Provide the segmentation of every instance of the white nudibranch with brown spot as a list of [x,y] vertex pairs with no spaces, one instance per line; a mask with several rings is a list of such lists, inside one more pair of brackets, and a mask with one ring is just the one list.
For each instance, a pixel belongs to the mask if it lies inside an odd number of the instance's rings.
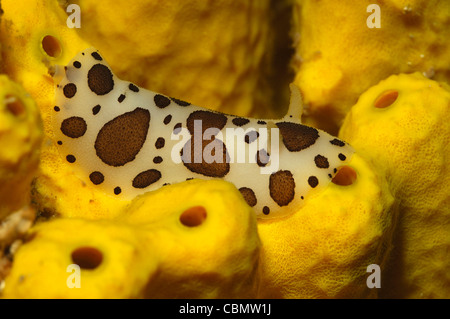
[[81,52],[64,68],[58,67],[54,77],[56,84],[56,98],[53,115],[55,142],[66,162],[73,167],[81,179],[113,196],[129,199],[146,192],[158,189],[166,185],[185,181],[193,178],[208,179],[218,178],[232,183],[238,188],[249,205],[253,207],[258,217],[269,218],[283,216],[297,211],[311,193],[319,191],[329,184],[339,168],[349,161],[354,151],[348,144],[320,130],[301,124],[301,97],[298,88],[291,84],[291,104],[287,115],[279,120],[265,120],[233,116],[195,106],[183,101],[144,89],[116,77],[101,55],[92,47]]

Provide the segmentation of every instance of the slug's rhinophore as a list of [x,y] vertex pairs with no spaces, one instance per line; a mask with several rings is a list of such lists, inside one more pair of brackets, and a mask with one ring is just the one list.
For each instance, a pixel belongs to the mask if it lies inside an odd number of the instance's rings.
[[218,178],[231,182],[239,189],[247,203],[254,208],[258,217],[272,218],[289,214],[300,208],[307,196],[329,184],[340,166],[349,160],[354,151],[348,144],[324,132],[300,123],[301,109],[301,95],[296,87],[291,87],[291,104],[287,115],[282,120],[264,120],[232,116],[195,106],[183,101],[140,88],[129,82],[118,79],[100,54],[94,49],[90,48],[78,54],[63,70],[58,68],[55,79],[61,76],[62,80],[57,84],[54,110],[55,140],[62,156],[79,174],[82,179],[112,195],[128,198],[171,184],[195,178],[207,179]]

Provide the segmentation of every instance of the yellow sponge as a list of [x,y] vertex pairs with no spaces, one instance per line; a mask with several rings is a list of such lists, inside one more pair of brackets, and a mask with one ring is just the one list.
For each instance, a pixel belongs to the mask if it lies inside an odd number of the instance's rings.
[[54,106],[54,92],[55,88],[51,74],[54,69],[54,65],[66,65],[75,54],[91,45],[79,37],[76,29],[72,29],[67,26],[67,14],[58,4],[56,0],[6,0],[1,2],[3,13],[0,23],[0,39],[2,44],[3,70],[14,80],[21,84],[31,95],[40,109],[47,140],[42,145],[40,173],[34,184],[32,198],[42,215],[56,215],[60,214],[72,217],[79,216],[91,218],[99,218],[103,216],[115,216],[127,202],[113,201],[108,197],[87,187],[75,176],[70,168],[61,160],[55,144],[51,139],[53,132],[51,124],[51,118]]
[[[260,243],[257,232],[255,215],[238,190],[230,183],[215,180],[211,181],[192,180],[160,189],[137,197],[118,219],[90,221],[86,220],[62,218],[40,223],[34,227],[28,241],[17,252],[11,273],[6,280],[3,298],[237,298],[255,298],[259,281],[258,263]],[[80,265],[79,277],[72,264]]]
[[261,220],[257,223],[262,244],[261,263],[261,281],[259,297],[268,298],[374,298],[378,296],[378,288],[368,288],[367,281],[372,272],[367,272],[370,265],[377,264],[383,269],[390,251],[396,217],[393,213],[393,199],[384,176],[380,174],[356,152],[348,165],[341,167],[334,180],[323,192],[308,200],[305,206],[295,214],[282,219]]
[[43,136],[43,132],[41,119],[39,111],[33,100],[25,90],[19,85],[10,80],[6,75],[0,75],[0,193],[0,221],[9,214],[17,210],[30,203],[30,191],[32,178],[37,174],[39,161],[39,151]]
[[93,0],[78,0],[82,14],[82,26],[79,33],[101,52],[120,78],[126,79],[148,89],[202,106],[228,113],[243,116],[251,115],[268,118],[280,114],[276,109],[287,105],[289,95],[287,73],[288,59],[283,47],[277,45],[282,44],[288,46],[288,18],[281,19],[287,11],[281,2],[275,6],[273,1],[266,0],[250,1],[217,1],[173,0],[162,3],[158,0],[134,1],[132,7],[127,0],[112,1],[107,4]]
[[418,73],[394,75],[376,85],[363,94],[346,118],[339,136],[353,145],[358,151],[369,158],[378,172],[386,177],[389,182],[389,187],[396,199],[399,213],[399,219],[394,242],[393,259],[385,270],[384,285],[380,292],[382,297],[405,298],[448,298],[450,294],[450,278],[448,274],[450,267],[450,124],[450,89],[448,85],[430,80]]
[[[450,83],[450,9],[450,2],[437,0],[390,0],[379,2],[369,0],[353,1],[330,1],[296,0],[293,36],[296,43],[296,56],[293,63],[297,71],[295,82],[301,89],[305,100],[306,122],[333,134],[337,132],[346,114],[363,92],[383,79],[393,74],[419,71],[432,78]],[[380,28],[370,28],[377,19],[380,23]],[[374,9],[373,4],[377,4],[378,9]]]

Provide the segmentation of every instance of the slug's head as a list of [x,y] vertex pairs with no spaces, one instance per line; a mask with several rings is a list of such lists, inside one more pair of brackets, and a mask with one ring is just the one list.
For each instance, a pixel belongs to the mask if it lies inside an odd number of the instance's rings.
[[150,112],[141,106],[147,97],[140,94],[137,86],[131,83],[119,80],[112,72],[110,67],[96,49],[90,48],[81,52],[66,66],[57,68],[55,73],[56,97],[53,113],[53,124],[55,141],[62,157],[79,175],[83,179],[90,179],[86,182],[108,188],[108,193],[118,195],[122,193],[121,184],[131,185],[130,177],[114,169],[130,163],[135,159],[146,139],[150,122]]

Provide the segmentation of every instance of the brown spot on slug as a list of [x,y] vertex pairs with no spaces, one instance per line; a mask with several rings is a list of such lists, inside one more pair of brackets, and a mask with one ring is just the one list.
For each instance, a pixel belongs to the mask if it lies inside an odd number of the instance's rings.
[[172,115],[168,114],[170,115],[168,115],[164,118],[163,122],[165,125],[169,124],[172,118]]
[[179,99],[173,98],[170,99],[180,106],[185,107],[191,105],[191,103],[187,102],[184,101]]
[[232,121],[233,124],[240,127],[246,125],[248,122],[249,124],[249,119],[243,118],[234,118]]
[[102,58],[98,52],[94,52],[90,54],[92,55],[90,56],[95,57],[93,58],[99,61],[102,61]]
[[245,187],[243,187],[239,189],[245,200],[249,206],[254,207],[257,203],[257,199],[253,190],[249,188]]
[[162,163],[163,159],[163,158],[159,156],[155,156],[157,157],[154,157],[153,161],[155,164],[159,164]]
[[98,95],[104,95],[110,92],[114,87],[113,75],[109,68],[104,65],[100,64],[95,64],[97,65],[92,66],[88,73],[88,85],[91,91]]
[[132,186],[135,188],[141,188],[139,189],[145,188],[152,184],[156,182],[160,179],[162,175],[161,175],[160,171],[153,169],[151,169],[140,173],[133,179]]
[[150,123],[150,114],[148,110],[137,107],[134,111],[128,112],[118,116],[104,125],[98,134],[94,145],[97,155],[104,163],[115,167],[124,165],[134,159],[141,149],[146,139]]
[[134,92],[139,92],[139,88],[135,85],[131,83],[129,85],[129,89]]
[[99,105],[97,105],[93,107],[92,111],[93,115],[94,115],[98,114],[101,108],[101,106]]
[[159,137],[155,143],[155,147],[158,149],[160,149],[164,147],[165,143],[165,139],[161,137]]
[[308,179],[308,184],[313,188],[315,188],[319,183],[319,182],[316,176],[310,176]]
[[317,155],[314,159],[314,161],[317,167],[320,168],[329,168],[329,163],[327,158],[321,155]]
[[291,172],[287,170],[283,171],[279,171],[270,175],[269,186],[270,194],[271,198],[280,206],[285,206],[289,204],[294,198],[295,194],[295,181]]
[[345,146],[345,143],[342,141],[338,139],[334,139],[330,141],[331,144],[341,147]]
[[174,127],[173,132],[175,134],[179,134],[181,131],[182,125],[181,123],[177,123]]
[[269,163],[270,157],[270,156],[265,149],[262,149],[258,151],[256,155],[256,160],[257,164],[259,167],[263,167],[267,165]]
[[259,136],[259,132],[255,131],[251,131],[247,133],[244,138],[246,143],[249,144],[255,141]]
[[76,95],[77,89],[77,88],[75,84],[73,83],[69,83],[65,85],[63,89],[63,93],[66,98],[71,98]]
[[294,152],[300,151],[309,147],[315,143],[319,136],[318,131],[314,128],[299,124],[295,123],[285,122],[281,122],[276,124],[280,130],[280,132],[283,138],[283,142],[286,147],[289,151]]
[[67,155],[66,158],[66,160],[70,163],[74,163],[76,160],[75,156],[71,155]]
[[187,120],[187,127],[190,133],[194,136],[194,125],[195,121],[201,121],[202,129],[202,136],[206,129],[213,128],[217,128],[217,130],[221,130],[225,126],[227,121],[227,117],[225,115],[208,111],[199,110],[194,112],[190,114]]
[[166,97],[162,95],[158,94],[157,93],[154,97],[154,101],[157,107],[162,108],[164,108],[170,105],[170,100]]
[[71,138],[78,138],[84,135],[87,129],[87,125],[84,119],[80,117],[71,117],[64,120],[63,121],[60,128],[63,134]]
[[[180,153],[184,165],[192,172],[211,177],[224,177],[230,171],[229,159],[229,155],[223,142],[218,139],[208,140],[202,140],[202,147],[194,147],[194,139],[190,139],[184,146]],[[204,150],[206,146],[215,151],[218,150],[218,151],[222,150],[222,153],[218,161],[213,161],[210,163],[206,162],[204,158]],[[195,159],[199,159],[197,164],[195,163]],[[210,155],[212,155],[216,158],[215,153]]]
[[102,183],[103,183],[104,179],[104,175],[100,172],[97,171],[90,173],[89,177],[91,181],[94,185],[98,185]]

